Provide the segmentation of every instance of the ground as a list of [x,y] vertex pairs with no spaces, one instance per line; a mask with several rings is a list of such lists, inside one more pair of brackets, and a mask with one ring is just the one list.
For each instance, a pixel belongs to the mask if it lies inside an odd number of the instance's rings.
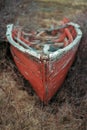
[[[86,0],[73,0],[67,0],[67,3],[63,0],[59,1],[59,0],[33,0],[1,0],[0,3],[0,40],[0,130],[56,130],[87,130],[87,35],[86,37],[87,31],[87,4]],[[10,53],[9,47],[9,43],[7,42],[5,34],[6,30],[6,26],[8,23],[12,23],[21,25],[30,29],[37,29],[41,27],[49,27],[53,22],[60,21],[64,16],[68,17],[72,21],[78,23],[81,27],[83,34],[83,36],[77,53],[76,58],[72,66],[69,71],[65,81],[61,87],[61,88],[47,105],[44,105],[33,90],[31,85],[24,78],[19,72],[16,67]]]

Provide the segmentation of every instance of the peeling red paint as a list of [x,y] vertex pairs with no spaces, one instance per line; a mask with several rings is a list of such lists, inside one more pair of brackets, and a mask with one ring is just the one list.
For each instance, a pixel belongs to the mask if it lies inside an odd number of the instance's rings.
[[[21,38],[23,37],[20,37],[21,42],[16,42],[15,38],[13,37],[17,36],[15,34],[15,29],[13,34],[12,32],[12,25],[8,26],[7,37],[8,39],[11,44],[11,51],[15,62],[18,68],[21,73],[31,84],[33,88],[36,92],[37,94],[43,102],[47,103],[53,96],[61,86],[64,81],[68,71],[74,60],[78,47],[80,40],[82,36],[82,32],[80,30],[78,25],[73,23],[69,23],[63,28],[59,30],[63,32],[57,41],[58,42],[62,41],[65,45],[64,48],[57,50],[53,52],[46,50],[48,52],[42,51],[44,50],[43,48],[41,53],[37,49],[36,51],[29,46],[27,48],[27,45],[28,43],[22,39]],[[67,38],[68,40],[68,42],[64,39]],[[24,44],[24,48],[23,46]]]
[[11,47],[11,51],[14,58],[14,60],[18,68],[23,76],[32,84],[33,88],[36,92],[42,101],[47,102],[49,101],[58,89],[59,89],[63,82],[70,67],[74,59],[76,53],[77,47],[75,48],[73,48],[73,50],[66,53],[63,57],[56,61],[44,60],[40,59],[42,60],[35,60],[32,58],[28,56],[25,55],[27,54],[24,54],[12,46]]

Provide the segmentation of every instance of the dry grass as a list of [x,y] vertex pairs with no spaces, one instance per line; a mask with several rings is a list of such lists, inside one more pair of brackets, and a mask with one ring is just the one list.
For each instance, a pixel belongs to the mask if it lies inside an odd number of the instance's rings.
[[[86,37],[87,27],[87,18],[86,20],[87,12],[83,10],[87,8],[86,7],[80,4],[81,6],[76,5],[70,6],[70,3],[66,6],[60,3],[60,5],[59,6],[52,2],[49,3],[50,10],[47,10],[49,5],[43,2],[42,3],[36,2],[34,6],[32,1],[28,5],[28,1],[24,0],[24,3],[23,1],[18,4],[16,9],[14,9],[14,3],[13,5],[12,3],[12,8],[10,5],[10,10],[13,9],[13,13],[14,15],[17,9],[18,13],[15,17],[17,21],[15,22],[16,24],[21,23],[22,25],[24,24],[32,28],[34,27],[36,28],[41,26],[44,27],[49,26],[49,23],[54,20],[54,23],[57,19],[59,23],[61,18],[61,17],[66,16],[65,15],[69,17],[80,24],[84,35],[80,44],[80,47],[78,52],[76,61],[75,62],[70,70],[64,83],[60,90],[57,93],[48,104],[49,105],[43,105],[45,104],[41,103],[35,92],[32,89],[32,88],[28,82],[21,75],[18,71],[14,63],[10,53],[9,47],[7,43],[1,43],[0,48],[0,130],[86,130],[87,128],[87,94],[87,77],[86,79],[87,73],[87,47],[86,43],[87,39]],[[9,18],[14,18],[12,14],[6,18],[6,20]],[[6,25],[7,24],[9,20],[8,21],[4,21]],[[27,14],[33,18],[30,19]],[[78,1],[73,1],[73,5],[76,2]],[[63,0],[61,0],[61,2],[66,2]],[[84,14],[79,14],[81,13],[84,11]],[[32,5],[33,9],[30,8]],[[85,5],[85,0],[83,1]],[[67,1],[71,2],[70,0]],[[81,3],[82,0],[80,0]],[[69,12],[68,10],[69,7]],[[39,26],[38,25],[39,22]]]

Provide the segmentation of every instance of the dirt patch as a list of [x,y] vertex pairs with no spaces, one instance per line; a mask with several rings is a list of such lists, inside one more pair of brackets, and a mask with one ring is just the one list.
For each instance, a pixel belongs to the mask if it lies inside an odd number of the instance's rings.
[[[87,128],[86,119],[87,121],[87,59],[87,47],[86,43],[87,39],[86,37],[87,31],[87,20],[86,18],[87,14],[85,8],[86,8],[86,4],[87,2],[84,0],[83,4],[79,2],[76,4],[77,3],[73,1],[73,6],[70,1],[67,5],[63,3],[60,3],[50,2],[49,3],[45,2],[30,1],[26,0],[22,1],[20,0],[16,1],[11,1],[5,0],[5,4],[3,5],[1,10],[0,11],[0,27],[1,31],[0,36],[0,129],[3,130],[56,130],[60,129],[61,130],[86,130]],[[61,88],[47,105],[44,105],[39,99],[29,83],[22,76],[17,69],[11,56],[9,48],[9,44],[3,41],[6,41],[5,35],[6,27],[7,24],[13,22],[16,24],[20,24],[27,27],[32,28],[36,28],[49,26],[49,22],[50,23],[54,20],[60,22],[60,19],[65,15],[77,23],[81,24],[81,28],[83,33],[83,37],[81,41],[79,49],[77,54],[76,59],[68,74],[64,83]],[[49,4],[49,9],[48,7]]]

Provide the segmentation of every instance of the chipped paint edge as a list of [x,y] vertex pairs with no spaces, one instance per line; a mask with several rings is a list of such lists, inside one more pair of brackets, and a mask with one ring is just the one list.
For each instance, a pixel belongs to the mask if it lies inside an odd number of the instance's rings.
[[[50,60],[55,59],[56,59],[56,58],[61,56],[61,54],[65,54],[66,53],[70,50],[77,45],[79,45],[79,43],[81,39],[82,35],[82,31],[80,30],[80,26],[79,25],[72,22],[68,23],[65,25],[70,25],[74,26],[75,29],[77,33],[77,35],[74,41],[70,44],[64,48],[51,53],[49,53],[45,55],[42,56],[44,60],[44,57],[48,59],[48,56]],[[34,51],[30,46],[28,49],[24,48],[13,40],[12,35],[13,24],[9,24],[8,26],[7,24],[7,29],[6,34],[7,38],[11,45],[12,45],[22,52],[25,53],[26,53],[39,59],[41,58],[41,54],[37,53],[37,51]]]
[[70,44],[64,48],[56,51],[53,53],[49,54],[49,58],[51,59],[55,59],[56,57],[60,57],[62,55],[60,54],[65,54],[66,53],[77,45],[79,45],[82,35],[82,32],[79,28],[81,27],[79,25],[71,22],[69,23],[67,23],[67,25],[71,25],[74,26],[77,33],[77,35],[74,41]]
[[40,59],[40,54],[39,54],[32,49],[31,47],[27,49],[24,48],[13,40],[12,35],[13,24],[9,24],[8,26],[7,24],[7,28],[6,35],[8,40],[11,45],[15,47],[20,51],[24,53],[26,53],[35,57],[39,59]]

